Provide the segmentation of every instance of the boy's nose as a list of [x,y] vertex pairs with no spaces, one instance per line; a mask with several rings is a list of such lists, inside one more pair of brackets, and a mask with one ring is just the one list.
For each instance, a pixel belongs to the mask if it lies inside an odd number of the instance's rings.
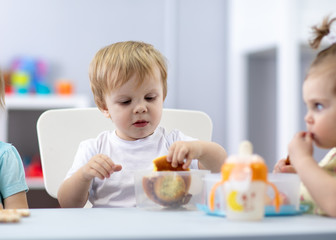
[[147,111],[146,105],[143,103],[139,103],[135,108],[135,113],[143,113]]

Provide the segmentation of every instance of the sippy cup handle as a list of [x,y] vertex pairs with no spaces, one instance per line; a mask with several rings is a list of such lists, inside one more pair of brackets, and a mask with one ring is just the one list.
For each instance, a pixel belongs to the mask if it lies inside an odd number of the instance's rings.
[[212,188],[210,192],[209,201],[209,207],[211,211],[214,211],[215,207],[214,204],[215,206],[215,195],[217,188],[225,182],[226,181],[222,180],[218,182],[212,187]]
[[276,212],[279,212],[280,210],[280,201],[279,192],[276,186],[272,183],[267,181],[267,184],[271,186],[273,189],[275,194],[274,198],[275,208]]

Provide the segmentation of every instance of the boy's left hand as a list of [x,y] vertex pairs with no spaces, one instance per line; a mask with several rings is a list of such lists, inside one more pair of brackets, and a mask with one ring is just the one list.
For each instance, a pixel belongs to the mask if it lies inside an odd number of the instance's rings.
[[178,141],[173,143],[169,149],[167,157],[167,161],[170,162],[173,167],[177,167],[179,163],[180,164],[184,163],[183,168],[186,169],[190,166],[192,159],[197,159],[200,155],[199,149],[201,149],[197,147],[197,141]]

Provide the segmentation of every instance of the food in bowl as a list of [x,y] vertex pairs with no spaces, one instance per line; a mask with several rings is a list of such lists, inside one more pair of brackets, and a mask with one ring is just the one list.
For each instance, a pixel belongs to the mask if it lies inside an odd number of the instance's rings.
[[[277,188],[279,192],[280,198],[280,204],[283,205],[289,205],[293,206],[296,210],[299,210],[300,206],[300,180],[297,174],[289,173],[268,173],[268,181],[274,184]],[[268,198],[266,199],[273,199],[273,196],[271,191],[267,191]],[[266,200],[266,205],[270,205],[273,204]]]
[[156,176],[143,177],[143,187],[144,191],[148,197],[153,201],[163,206],[170,207],[178,207],[187,204],[191,198],[191,194],[188,192],[190,185],[191,178],[190,175],[181,176],[181,175],[172,172],[167,174]]
[[[143,177],[143,188],[148,197],[153,201],[163,206],[172,207],[178,207],[188,203],[191,197],[191,196],[188,192],[190,185],[191,178],[190,175],[181,176],[177,174],[167,174],[167,175],[147,177]],[[170,171],[174,172],[179,171],[189,171],[189,169],[185,170],[182,168],[183,164],[179,164],[176,168],[172,167],[171,163],[167,161],[166,155],[153,160],[154,167],[154,171],[160,172],[161,171]]]
[[196,208],[196,203],[204,203],[206,197],[203,185],[202,177],[210,172],[207,170],[184,170],[181,163],[177,168],[172,168],[171,163],[168,163],[165,156],[154,160],[154,171],[149,170],[139,171],[135,174],[135,189],[137,205],[139,207],[151,208],[155,207],[178,208],[182,206],[186,208]]

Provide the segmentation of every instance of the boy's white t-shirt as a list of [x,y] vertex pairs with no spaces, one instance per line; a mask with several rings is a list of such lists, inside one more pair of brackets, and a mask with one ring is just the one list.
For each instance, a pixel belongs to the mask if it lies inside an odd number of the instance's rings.
[[[185,135],[181,132],[177,130],[167,133],[164,128],[158,127],[153,134],[145,138],[134,141],[127,141],[122,139],[117,136],[115,131],[106,131],[101,133],[94,139],[89,139],[81,142],[78,149],[72,166],[66,175],[66,179],[68,178],[84,165],[95,155],[100,154],[104,154],[110,157],[114,163],[122,165],[122,170],[114,173],[108,178],[101,180],[98,177],[93,179],[89,192],[89,200],[94,207],[132,207],[136,206],[134,185],[134,172],[137,170],[149,170],[153,169],[153,165],[152,161],[159,156],[167,155],[169,147],[176,141],[192,141],[196,139]],[[198,161],[193,159],[190,169],[198,169]]]

